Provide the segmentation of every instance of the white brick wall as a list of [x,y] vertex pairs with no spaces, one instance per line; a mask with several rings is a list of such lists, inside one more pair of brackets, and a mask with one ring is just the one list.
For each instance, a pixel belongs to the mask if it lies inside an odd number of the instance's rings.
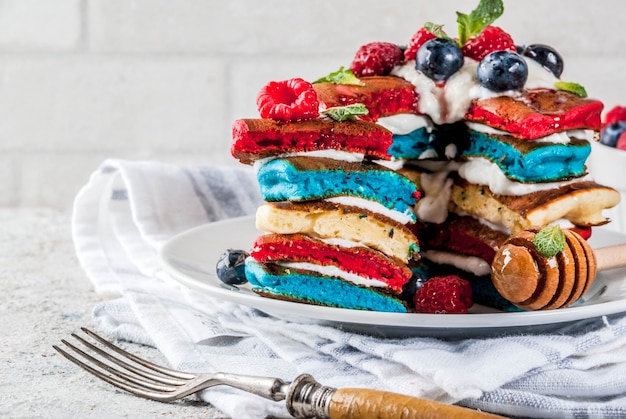
[[[357,48],[368,41],[382,40],[406,44],[412,35],[426,20],[445,24],[447,31],[456,34],[455,10],[469,12],[479,0],[398,0],[383,2],[376,0],[313,1],[273,0],[176,0],[0,0],[0,206],[43,205],[66,209],[91,172],[106,158],[151,159],[189,163],[238,164],[229,157],[230,125],[235,118],[257,116],[254,102],[258,89],[268,81],[298,76],[311,80],[349,63]],[[626,3],[622,0],[531,0],[521,1],[505,0],[506,14],[498,21],[520,44],[541,42],[555,46],[566,59],[564,79],[583,83],[592,96],[603,100],[608,107],[626,103]]]

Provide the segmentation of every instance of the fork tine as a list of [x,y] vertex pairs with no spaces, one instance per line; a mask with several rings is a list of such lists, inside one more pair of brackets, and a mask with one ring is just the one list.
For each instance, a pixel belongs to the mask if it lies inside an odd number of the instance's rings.
[[[137,375],[132,375],[122,370],[115,368],[110,365],[80,349],[74,345],[62,339],[61,342],[75,353],[83,357],[85,361],[87,361],[105,371],[133,384],[143,388],[148,388],[159,391],[171,392],[177,389],[176,385],[181,385],[186,382],[182,382],[175,383],[159,381],[150,379],[151,377],[142,375],[138,372]],[[123,362],[118,360],[116,361],[110,356],[104,352],[100,352],[99,355],[114,362],[118,365],[130,372],[134,372],[132,365],[127,365]]]
[[146,388],[134,385],[129,382],[121,380],[112,375],[107,374],[86,364],[56,345],[52,345],[54,349],[67,359],[88,372],[108,383],[116,387],[138,396],[154,400],[167,401],[171,401],[177,398],[167,393],[163,393],[147,390]]
[[153,363],[124,350],[105,339],[89,329],[81,326],[81,330],[94,339],[123,356],[147,368],[173,377],[187,380],[190,379],[196,378],[195,374],[185,372],[172,369]]
[[[128,371],[133,373],[143,378],[146,378],[160,384],[173,385],[184,385],[188,380],[173,378],[169,375],[164,375],[142,368],[140,368],[110,354],[99,347],[87,341],[81,337],[73,333],[72,336],[101,357],[109,361],[114,363]],[[63,340],[61,341],[76,352],[78,352],[85,357],[89,357],[94,363],[96,363],[103,368],[107,369],[108,365],[104,364],[72,345]]]

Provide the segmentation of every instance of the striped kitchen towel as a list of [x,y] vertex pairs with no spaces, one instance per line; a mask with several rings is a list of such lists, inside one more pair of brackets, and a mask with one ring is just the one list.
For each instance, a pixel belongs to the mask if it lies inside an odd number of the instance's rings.
[[[328,325],[291,321],[190,290],[172,280],[162,268],[159,259],[159,250],[173,236],[188,229],[226,218],[253,214],[261,200],[253,170],[247,167],[185,166],[160,163],[107,160],[98,168],[76,198],[73,217],[73,233],[78,258],[97,291],[119,293],[119,297],[96,306],[93,311],[97,324],[109,336],[155,346],[163,353],[173,367],[191,371],[224,371],[276,377],[289,381],[301,373],[309,373],[325,385],[337,387],[366,387],[408,394],[512,416],[548,418],[626,417],[626,315],[620,314],[589,319],[549,333],[526,334],[448,339],[432,337],[383,337],[346,331]],[[284,405],[223,387],[216,387],[202,392],[201,397],[232,417],[289,417]]]

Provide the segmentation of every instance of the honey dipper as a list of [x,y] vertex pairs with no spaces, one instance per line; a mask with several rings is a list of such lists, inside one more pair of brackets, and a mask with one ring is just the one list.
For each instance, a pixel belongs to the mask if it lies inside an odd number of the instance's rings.
[[626,243],[592,250],[589,244],[577,233],[564,229],[566,247],[553,257],[543,257],[532,242],[538,230],[524,230],[509,237],[496,253],[491,266],[493,284],[501,295],[517,307],[528,310],[546,310],[566,307],[579,299],[587,291],[594,280],[598,271],[606,270],[626,266]]

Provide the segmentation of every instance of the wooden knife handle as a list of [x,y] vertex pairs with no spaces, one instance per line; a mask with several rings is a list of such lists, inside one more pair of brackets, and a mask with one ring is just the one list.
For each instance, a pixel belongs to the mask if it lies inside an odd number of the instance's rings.
[[342,388],[335,391],[330,400],[329,413],[330,419],[376,418],[383,419],[463,419],[502,418],[502,416],[495,415],[466,408],[389,392],[354,388]]

